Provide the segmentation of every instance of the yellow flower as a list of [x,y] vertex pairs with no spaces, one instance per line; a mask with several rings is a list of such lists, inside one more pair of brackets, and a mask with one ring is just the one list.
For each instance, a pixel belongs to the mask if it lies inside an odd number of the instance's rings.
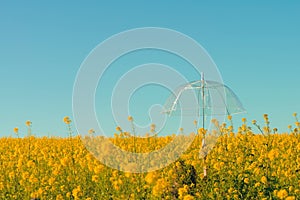
[[296,129],[295,127],[294,132],[297,133],[298,131],[297,127]]
[[125,172],[124,176],[128,178],[130,178],[132,174],[133,173]]
[[14,128],[14,133],[18,134],[19,128],[17,127]]
[[186,185],[184,185],[184,187],[178,189],[179,198],[182,199],[186,194],[187,196],[188,190],[188,186]]
[[76,198],[77,198],[81,196],[81,188],[82,187],[78,186],[76,188],[72,190],[72,195]]
[[262,183],[267,184],[267,180],[266,176],[262,176],[261,181]]
[[40,196],[41,195],[43,194],[43,189],[41,188],[39,188],[37,192]]
[[97,165],[94,169],[95,174],[100,174],[101,171],[103,171],[104,167],[101,163],[100,165]]
[[283,199],[287,197],[288,196],[288,192],[284,189],[281,190],[280,189],[277,193],[277,197],[280,199]]
[[245,184],[249,184],[249,178],[245,178],[244,181]]
[[228,120],[232,120],[232,116],[230,115],[227,116]]
[[187,194],[189,195],[185,195],[183,199],[184,200],[194,200],[195,198],[191,195]]
[[66,195],[67,198],[70,198],[71,197],[71,193],[69,192],[67,192]]
[[122,130],[120,126],[117,126],[116,129],[116,131],[122,132]]
[[64,192],[66,191],[66,186],[65,185],[61,185],[60,188],[61,191]]
[[98,182],[98,177],[99,179],[98,175],[93,175],[92,178],[93,183],[94,182]]
[[153,187],[152,191],[153,195],[158,197],[159,196],[164,193],[164,191],[167,186],[167,184],[165,180],[161,178],[162,179],[158,179],[155,186]]
[[286,200],[295,200],[296,199],[295,196],[289,196],[284,199]]
[[52,177],[51,178],[50,177],[48,181],[49,185],[53,185],[55,183],[55,179],[56,178]]
[[68,157],[65,157],[61,159],[60,162],[62,166],[68,166],[69,165],[71,161]]
[[207,131],[208,130],[206,130],[203,128],[199,128],[198,131],[197,131],[199,135],[205,135]]
[[150,129],[151,134],[152,133],[156,133],[155,132],[156,125],[155,124],[151,124]]
[[271,161],[275,158],[279,156],[278,150],[277,152],[275,149],[273,149],[268,153],[268,157]]
[[263,130],[265,133],[269,133],[270,132],[270,128],[266,126],[264,128],[263,126]]
[[113,186],[115,190],[119,190],[120,188],[118,182],[119,181],[113,181]]
[[151,124],[150,128],[155,130],[156,126],[155,124]]
[[230,194],[233,193],[234,189],[234,187],[233,189],[232,187],[228,189],[228,193]]
[[156,175],[155,172],[150,172],[146,175],[145,180],[148,184],[152,184],[156,179]]
[[258,122],[256,120],[252,120],[252,124],[256,125],[255,124]]
[[63,119],[63,122],[67,124],[70,124],[71,122],[70,118],[67,116],[66,115]]
[[29,160],[27,163],[27,167],[30,168],[35,167],[35,162],[33,160]]
[[0,182],[0,191],[4,189],[4,185],[3,182]]
[[95,133],[95,130],[94,129],[90,129],[88,132],[90,135]]
[[242,122],[245,123],[247,121],[246,118],[242,118]]
[[243,162],[244,158],[241,156],[239,157],[238,157],[236,161],[238,163],[236,164],[241,164]]
[[28,120],[25,122],[26,126],[28,126],[28,127],[32,125],[32,122]]
[[219,171],[221,169],[220,162],[219,164],[218,162],[214,164],[213,167],[215,169]]
[[56,196],[56,200],[64,200],[63,196],[60,194]]
[[10,172],[9,174],[9,178],[12,179],[15,177],[15,173],[14,172]]
[[258,182],[256,183],[255,183],[254,187],[259,187],[260,185],[260,183]]
[[128,121],[133,121],[133,117],[132,116],[128,116]]
[[294,114],[293,112],[293,116],[296,117],[297,115],[296,111]]

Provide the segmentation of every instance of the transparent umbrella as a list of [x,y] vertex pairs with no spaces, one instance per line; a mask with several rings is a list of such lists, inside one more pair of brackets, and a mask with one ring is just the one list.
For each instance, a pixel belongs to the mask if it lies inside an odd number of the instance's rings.
[[[216,142],[219,134],[215,131],[213,131],[213,126],[208,118],[214,118],[220,121],[224,120],[226,116],[246,112],[240,101],[233,91],[227,86],[221,83],[215,81],[205,80],[203,73],[201,76],[201,80],[195,81],[181,86],[172,94],[170,96],[167,100],[164,106],[164,113],[170,117],[175,116],[181,116],[183,119],[187,116],[196,118],[197,124],[197,130],[200,126],[207,132],[204,136],[202,141],[202,145],[200,153],[200,156],[205,160],[208,153],[212,149]],[[206,169],[204,169],[204,176],[206,176]]]
[[166,102],[164,106],[164,113],[170,116],[173,115],[179,115],[183,116],[187,115],[191,116],[196,114],[200,123],[202,119],[202,127],[205,128],[205,118],[211,116],[223,116],[237,114],[246,112],[240,101],[233,91],[227,86],[221,83],[213,81],[206,80],[205,81],[203,77],[202,80],[191,82],[177,88],[174,93],[170,95]]

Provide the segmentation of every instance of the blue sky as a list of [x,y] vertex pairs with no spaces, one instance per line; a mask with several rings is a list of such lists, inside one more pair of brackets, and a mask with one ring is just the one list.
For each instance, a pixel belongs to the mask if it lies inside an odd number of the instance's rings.
[[66,135],[66,128],[61,119],[66,115],[72,116],[72,96],[73,84],[80,66],[84,59],[94,47],[112,35],[129,29],[141,27],[161,27],[173,29],[183,33],[193,38],[205,48],[217,65],[225,83],[237,94],[249,114],[235,116],[234,120],[239,121],[241,117],[246,117],[250,120],[255,119],[262,122],[262,115],[266,113],[270,114],[271,125],[278,127],[280,131],[287,131],[287,125],[293,123],[292,112],[300,112],[299,76],[300,72],[300,39],[299,12],[300,4],[297,0],[286,3],[279,1],[266,2],[256,1],[249,2],[231,1],[189,1],[178,3],[171,1],[134,1],[90,1],[86,2],[60,1],[51,1],[47,2],[29,1],[24,2],[2,1],[0,5],[0,93],[1,97],[0,112],[0,136],[7,136],[11,134],[14,127],[18,126],[22,135],[26,132],[25,121],[30,119],[33,123],[33,132],[37,135]]

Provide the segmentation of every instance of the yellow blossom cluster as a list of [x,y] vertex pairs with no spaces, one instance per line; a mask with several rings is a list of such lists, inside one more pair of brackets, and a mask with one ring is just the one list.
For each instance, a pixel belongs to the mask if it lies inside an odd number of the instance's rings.
[[[193,141],[187,150],[177,160],[166,167],[155,171],[140,173],[122,172],[122,166],[118,166],[120,170],[110,168],[96,159],[97,156],[89,152],[80,136],[67,138],[55,137],[35,137],[31,135],[23,138],[6,137],[0,138],[0,199],[29,199],[33,198],[46,199],[82,199],[86,200],[101,199],[179,199],[187,200],[200,199],[276,199],[292,200],[300,197],[300,136],[297,125],[288,133],[272,133],[268,116],[264,114],[265,126],[259,128],[258,121],[253,121],[254,126],[257,126],[261,133],[256,133],[249,126],[246,119],[242,119],[243,124],[234,133],[232,125],[227,127],[225,123],[218,125],[219,136],[215,145],[205,159],[198,156],[202,146],[203,138],[210,135],[208,130],[200,129],[191,134],[179,137],[178,146],[180,146],[180,141],[186,141],[193,137]],[[156,136],[145,138],[135,137],[131,133],[123,132],[121,127],[116,127],[117,133],[109,140],[116,146],[130,152],[144,153],[151,152],[162,148],[175,140],[175,136]],[[96,152],[103,152],[109,162],[111,150],[101,146],[94,146]],[[103,136],[98,136],[92,128],[86,137],[90,138],[88,142],[101,140]],[[152,157],[147,166],[162,164]],[[173,152],[167,152],[163,155],[166,159],[174,157]],[[63,121],[70,127],[71,120],[67,117]],[[137,168],[136,163],[128,163],[128,167]],[[129,117],[128,121],[133,122],[133,118]],[[151,125],[154,132],[156,125]],[[203,171],[204,166],[206,170],[206,176]],[[16,127],[13,132],[19,132]],[[120,157],[115,159],[129,159]],[[28,121],[27,126],[32,126]]]

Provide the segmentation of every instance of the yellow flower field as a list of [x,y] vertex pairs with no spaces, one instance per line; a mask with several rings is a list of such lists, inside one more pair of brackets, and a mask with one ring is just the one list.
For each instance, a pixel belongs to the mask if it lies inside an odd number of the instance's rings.
[[[207,176],[203,174],[204,163],[199,154],[204,130],[198,132],[191,146],[178,160],[167,167],[157,171],[146,173],[127,173],[110,168],[102,164],[90,154],[81,141],[79,136],[75,137],[70,134],[70,138],[44,137],[35,137],[31,135],[23,138],[6,137],[0,139],[0,199],[118,199],[182,199],[186,200],[195,199],[284,199],[291,200],[300,198],[300,145],[299,122],[295,123],[296,127],[288,133],[277,133],[278,130],[269,128],[268,116],[264,115],[265,126],[261,127],[254,121],[251,129],[244,118],[243,124],[236,132],[232,132],[233,128],[224,124],[218,127],[221,135],[213,149],[206,158]],[[172,140],[174,136],[142,138],[132,136],[128,133],[124,133],[121,128],[117,126],[117,132],[111,140],[114,144],[126,150],[134,152],[148,152],[163,147]],[[64,122],[70,127],[71,120],[65,117]],[[26,122],[29,131],[31,134],[31,122]],[[255,125],[262,133],[255,133]],[[90,131],[90,137],[101,137],[93,135],[94,131]],[[181,136],[183,140],[192,135]],[[18,129],[14,128],[15,133],[18,134]]]

